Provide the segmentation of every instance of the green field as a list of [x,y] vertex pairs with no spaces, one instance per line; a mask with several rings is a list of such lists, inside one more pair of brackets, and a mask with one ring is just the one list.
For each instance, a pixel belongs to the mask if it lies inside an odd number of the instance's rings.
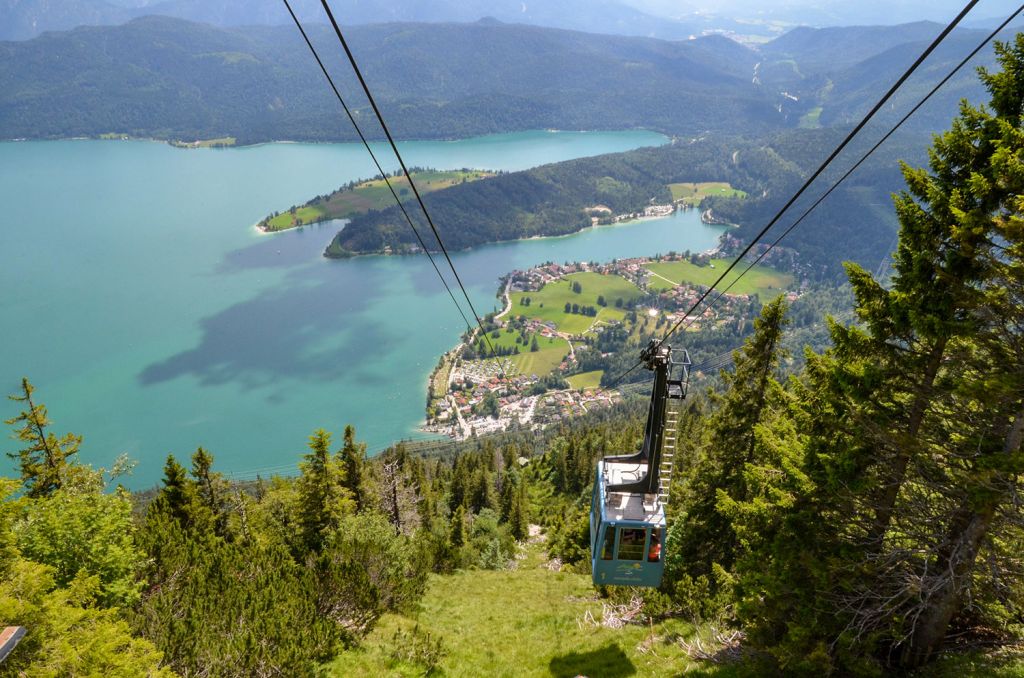
[[[549,374],[559,366],[569,351],[569,343],[563,339],[556,337],[544,337],[530,333],[526,333],[526,344],[516,344],[515,340],[520,334],[515,331],[502,330],[501,335],[497,338],[491,335],[487,335],[491,345],[497,349],[519,347],[519,355],[505,355],[500,358],[503,363],[510,361],[515,368],[516,374],[544,376]],[[539,348],[536,352],[529,350],[530,343],[536,335]]]
[[[652,273],[648,285],[651,290],[664,291],[681,282],[710,286],[729,265],[730,261],[722,259],[711,259],[710,265],[698,266],[686,260],[651,263],[646,266]],[[790,287],[795,282],[792,275],[764,266],[758,265],[751,269],[729,292],[739,294],[758,294],[763,302]],[[725,289],[747,266],[741,263],[716,289]]]
[[545,376],[557,368],[569,352],[568,343],[561,339],[554,339],[551,348],[544,345],[549,340],[545,339],[541,341],[541,349],[536,352],[527,351],[510,357],[513,364],[520,374],[527,375]]
[[823,110],[821,106],[817,106],[809,111],[800,118],[799,127],[803,129],[816,129],[821,127],[820,121],[820,117]]
[[[538,342],[539,350],[535,352],[530,351],[530,347],[534,334],[528,334],[526,345],[518,344],[520,351],[519,355],[503,356],[501,361],[511,361],[518,374],[544,376],[556,369],[569,352],[569,346],[566,340],[559,338],[549,338],[536,335]],[[509,332],[503,329],[499,338],[488,337],[494,349],[517,346],[515,340],[518,335],[517,331]]]
[[220,138],[193,141],[191,142],[179,140],[170,141],[170,145],[180,148],[217,148],[230,147],[236,145],[236,138],[232,137],[224,137]]
[[594,371],[586,372],[566,377],[572,389],[595,389],[599,387],[601,378],[604,372],[603,370],[598,370]]
[[[625,312],[614,307],[616,299],[621,298],[624,302],[641,297],[642,293],[636,286],[619,276],[586,272],[572,274],[549,284],[539,291],[511,293],[512,313],[555,323],[558,330],[570,334],[584,333],[597,320],[622,320]],[[598,308],[598,315],[594,317],[565,313],[564,307],[567,302]],[[581,294],[573,293],[572,282],[579,282],[582,288]],[[597,306],[597,296],[604,296],[607,303],[606,307]],[[528,306],[522,306],[523,297],[530,297],[532,303]]]
[[[594,677],[669,676],[700,668],[710,676],[735,676],[735,668],[691,662],[678,640],[695,636],[694,627],[678,620],[630,625],[615,630],[586,621],[586,614],[601,620],[602,606],[588,576],[548,571],[539,546],[528,546],[525,559],[513,571],[462,571],[450,576],[432,575],[417,615],[386,615],[359,649],[344,652],[328,666],[328,676],[395,676],[504,677],[539,676],[565,678],[581,675]],[[395,658],[395,634],[400,631],[407,633],[415,626],[441,642],[443,658],[433,674],[423,666]]]
[[[394,197],[383,179],[363,181],[352,188],[343,188],[329,195],[327,199],[315,203],[309,202],[296,208],[293,214],[289,209],[274,217],[268,217],[261,222],[261,226],[269,231],[280,231],[323,220],[346,218],[372,210],[384,209],[394,204]],[[446,171],[422,170],[412,172],[413,179],[421,195],[446,188],[465,181],[476,181],[493,175],[483,171]],[[406,177],[389,177],[391,184],[403,202],[414,198]]]
[[672,194],[673,201],[684,200],[691,205],[698,205],[706,197],[732,197],[745,198],[747,194],[743,191],[734,188],[727,182],[700,182],[698,183],[679,183],[667,184]]

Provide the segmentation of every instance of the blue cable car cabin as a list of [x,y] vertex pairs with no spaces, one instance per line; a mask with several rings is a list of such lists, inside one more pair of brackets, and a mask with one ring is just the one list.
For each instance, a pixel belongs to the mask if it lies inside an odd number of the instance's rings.
[[[637,454],[607,457],[598,462],[592,497],[590,517],[590,545],[593,583],[598,585],[660,586],[664,568],[664,544],[667,533],[665,512],[672,471],[677,423],[688,380],[689,357],[684,349],[682,361],[673,361],[671,347],[653,342],[640,354],[644,366],[656,372],[643,445]],[[673,368],[680,368],[679,378],[673,379]]]

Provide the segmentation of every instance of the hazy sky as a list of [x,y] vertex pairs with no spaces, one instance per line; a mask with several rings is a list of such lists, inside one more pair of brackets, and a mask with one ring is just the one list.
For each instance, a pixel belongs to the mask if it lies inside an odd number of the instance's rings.
[[[761,18],[819,25],[890,24],[926,19],[937,21],[948,21],[966,4],[966,0],[664,0],[623,0],[628,4],[648,12],[666,16],[682,16],[695,10],[731,18]],[[1019,2],[1004,0],[982,0],[967,18],[970,22],[1004,17],[1018,6]]]

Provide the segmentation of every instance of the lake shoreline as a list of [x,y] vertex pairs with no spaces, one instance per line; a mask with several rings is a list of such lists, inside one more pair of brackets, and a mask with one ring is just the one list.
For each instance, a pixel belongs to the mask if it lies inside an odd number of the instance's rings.
[[[207,146],[194,144],[215,141],[227,137],[215,137],[207,139],[188,140],[176,138],[165,138],[115,133],[88,135],[2,138],[0,143],[79,141],[140,141],[158,143],[185,150],[193,150],[207,148],[214,150],[239,149],[248,149],[278,144],[309,145],[310,146],[360,144],[359,138],[322,140],[281,139],[268,139],[239,143],[235,137],[235,143],[228,145]],[[599,134],[629,132],[647,132],[665,137],[663,144],[671,143],[673,136],[665,131],[643,127],[619,128],[613,130],[591,129],[574,130],[564,129],[531,129],[496,131],[462,137],[454,136],[397,138],[395,142],[402,143],[428,142],[452,143],[518,134],[538,133],[561,134]],[[368,138],[369,143],[386,143],[387,139],[383,136],[379,138]]]
[[[216,455],[219,468],[239,478],[294,468],[310,432],[321,426],[338,433],[350,422],[372,451],[423,433],[425,383],[440,357],[467,329],[425,258],[358,257],[347,263],[321,264],[323,247],[342,222],[315,224],[278,239],[254,229],[258,220],[276,206],[371,175],[364,149],[355,145],[270,144],[237,152],[181,153],[153,143],[86,143],[0,143],[0,191],[12,219],[26,227],[4,231],[0,257],[10,277],[12,302],[1,324],[12,337],[1,376],[11,381],[29,375],[62,430],[84,434],[82,461],[108,467],[121,451],[140,461],[127,486],[140,489],[158,481],[168,452],[184,455],[201,445]],[[451,255],[478,310],[490,312],[500,273],[547,260],[604,259],[640,249],[703,249],[713,244],[720,229],[699,227],[693,214],[680,221],[577,233],[573,237],[508,243]],[[664,138],[652,134],[566,135],[535,133],[479,142],[414,144],[402,150],[411,165],[455,168],[491,166],[504,171],[660,143]],[[75,272],[40,288],[36,260],[21,253],[48,251],[59,269]],[[75,323],[74,337],[57,336],[36,315],[40,304]],[[17,415],[8,402],[4,419]],[[63,199],[51,200],[57,186]]]

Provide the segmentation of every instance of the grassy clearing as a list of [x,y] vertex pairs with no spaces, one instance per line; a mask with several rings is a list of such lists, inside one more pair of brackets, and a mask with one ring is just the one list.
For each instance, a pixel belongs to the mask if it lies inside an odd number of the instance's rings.
[[799,127],[805,129],[815,129],[820,128],[820,117],[823,110],[822,106],[817,106],[809,111],[800,118]]
[[[567,341],[560,338],[544,337],[534,333],[527,333],[527,340],[525,344],[515,342],[519,335],[517,331],[511,331],[503,330],[497,338],[492,335],[487,336],[495,349],[519,347],[520,353],[516,355],[504,356],[500,360],[504,362],[510,360],[518,374],[545,376],[557,368],[569,352],[569,345]],[[537,339],[539,350],[535,352],[529,351],[533,338]]]
[[[383,179],[363,181],[351,188],[342,188],[317,203],[309,202],[296,208],[295,214],[286,211],[274,217],[269,217],[261,223],[268,231],[281,231],[322,220],[346,218],[372,210],[383,209],[394,205],[394,198]],[[423,170],[412,172],[412,176],[420,195],[447,188],[460,183],[482,179],[494,175],[488,172],[472,170],[464,171],[460,170],[448,171]],[[389,177],[391,184],[403,202],[414,198],[406,177]]]
[[343,653],[328,666],[328,676],[425,676],[425,666],[393,659],[395,633],[408,632],[415,626],[441,642],[444,656],[433,675],[456,677],[584,676],[619,678],[627,676],[670,676],[701,668],[710,676],[736,676],[735,668],[696,664],[687,658],[678,640],[694,636],[695,628],[677,620],[614,630],[583,622],[586,612],[600,620],[602,607],[588,576],[553,572],[544,567],[542,554],[538,546],[530,546],[515,571],[465,571],[449,576],[433,576],[417,615],[386,615],[360,648]]
[[603,370],[598,370],[594,371],[586,372],[566,377],[572,389],[595,389],[599,387],[601,378],[604,372]]
[[[707,286],[711,285],[731,262],[723,259],[711,259],[710,265],[698,266],[687,261],[659,262],[645,266],[653,273],[648,284],[651,289],[661,291],[669,289],[680,282]],[[751,269],[729,292],[739,294],[758,294],[763,302],[792,286],[794,279],[792,275],[764,266],[759,265]],[[734,270],[718,288],[723,289],[739,276],[745,266]]]
[[[568,341],[557,339],[540,339],[541,349],[536,352],[527,351],[511,357],[511,361],[520,374],[528,375],[534,375],[538,377],[544,376],[555,370],[569,353]],[[546,345],[550,341],[550,346]]]
[[[614,307],[616,300],[621,298],[624,302],[641,297],[643,293],[633,284],[618,276],[587,272],[573,274],[547,285],[539,291],[512,293],[512,313],[555,323],[557,330],[571,334],[584,333],[596,320],[622,320],[625,312]],[[565,303],[593,306],[598,309],[598,315],[594,317],[565,313]],[[582,288],[579,294],[572,291],[573,282],[578,282]],[[608,306],[602,307],[597,304],[598,296],[603,296]],[[530,296],[531,302],[529,306],[524,306],[521,300]]]
[[223,137],[214,139],[200,140],[190,142],[179,140],[174,140],[169,143],[173,146],[180,148],[217,148],[230,147],[236,145],[236,138],[232,137]]
[[743,198],[747,196],[746,192],[736,189],[726,182],[701,182],[697,183],[678,183],[668,184],[674,201],[683,200],[692,205],[697,205],[706,197],[732,197]]

